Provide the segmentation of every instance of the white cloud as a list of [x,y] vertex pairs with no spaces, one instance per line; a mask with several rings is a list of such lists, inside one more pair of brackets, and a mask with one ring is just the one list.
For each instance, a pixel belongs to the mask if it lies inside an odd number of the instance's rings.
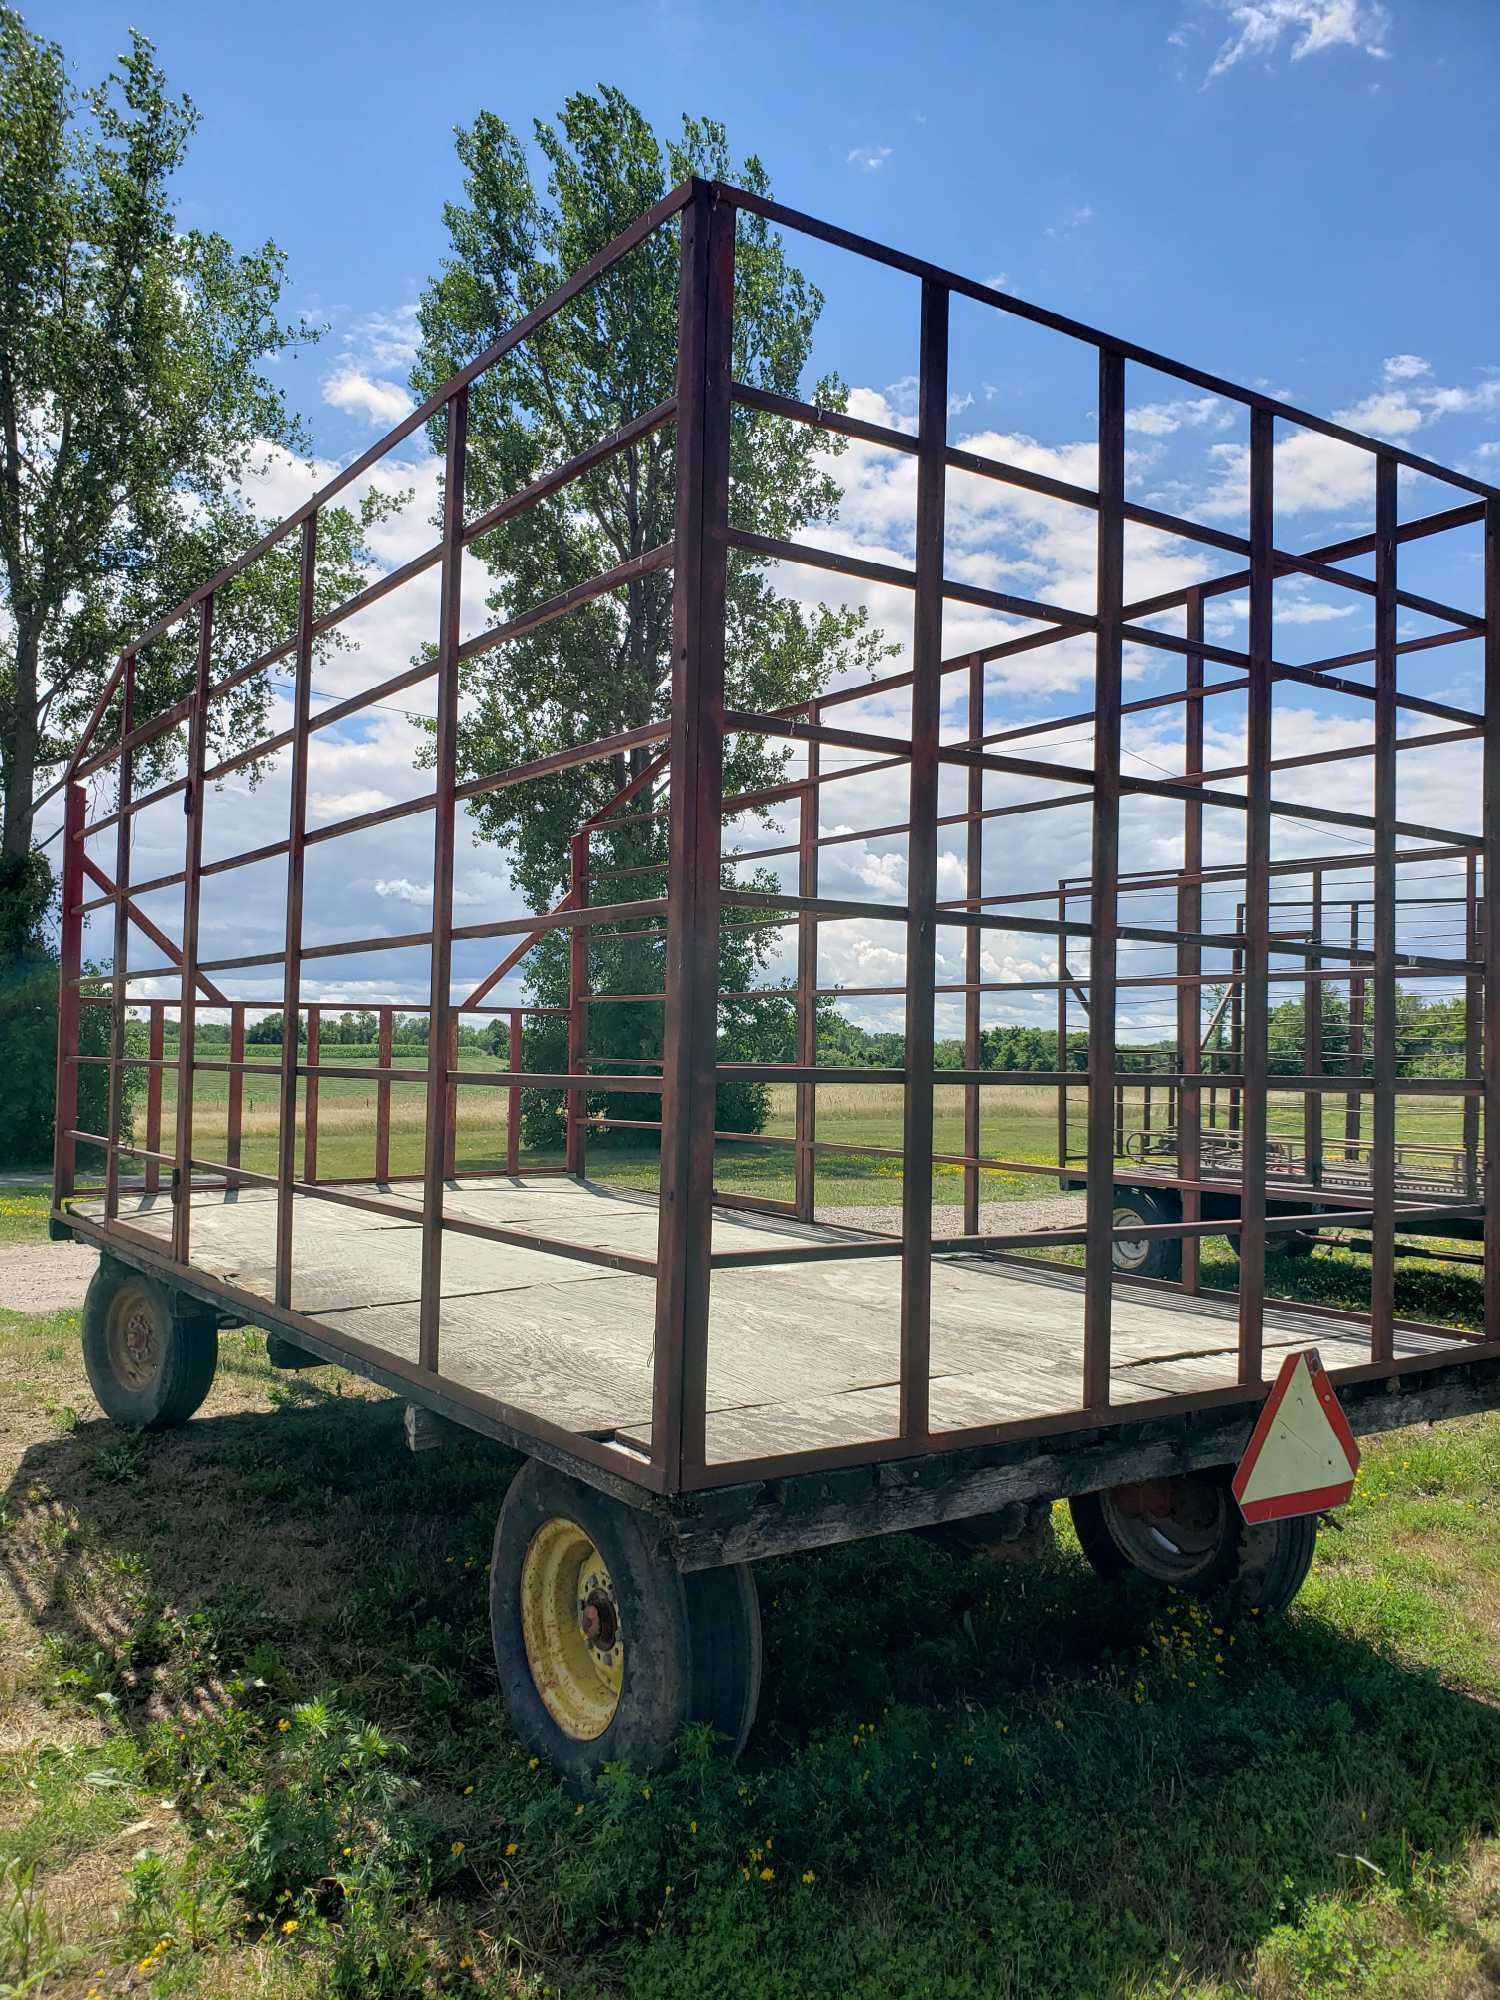
[[416,302],[402,304],[392,313],[371,312],[356,321],[345,338],[344,347],[351,357],[376,372],[404,371],[410,368],[418,352],[420,337]]
[[[1438,385],[1427,380],[1431,366],[1414,355],[1394,358],[1405,366],[1396,368],[1385,362],[1382,383],[1357,402],[1334,412],[1335,421],[1353,430],[1403,445],[1443,418],[1483,415],[1500,410],[1500,376],[1487,375],[1472,385]],[[1314,431],[1292,428],[1275,446],[1277,513],[1368,511],[1374,491],[1374,459],[1369,452]],[[1210,489],[1188,510],[1201,519],[1242,518],[1247,504],[1249,451],[1241,442],[1219,442],[1209,446]],[[1427,453],[1425,438],[1415,448]]]
[[1335,47],[1348,46],[1380,60],[1388,56],[1389,11],[1376,0],[1210,0],[1229,16],[1233,31],[1218,50],[1204,82],[1210,83],[1247,59],[1271,59],[1284,40],[1290,39],[1290,59],[1295,62]]
[[346,365],[325,378],[322,384],[322,399],[333,407],[364,416],[373,426],[392,427],[414,408],[410,397],[401,385],[388,379],[372,377],[354,365]]
[[880,170],[892,155],[893,148],[888,145],[879,145],[853,148],[847,153],[847,164],[865,172],[875,172]]
[[377,879],[372,886],[376,895],[422,907],[430,906],[433,893],[433,884],[431,880],[425,883],[415,882],[402,877],[394,879]]
[[1043,232],[1045,237],[1056,240],[1070,235],[1083,226],[1094,219],[1095,212],[1090,204],[1084,203],[1071,208],[1058,224],[1046,227]]
[[1234,413],[1220,397],[1208,396],[1133,406],[1127,410],[1126,429],[1150,437],[1170,436],[1184,427],[1223,429],[1231,428],[1235,421]]

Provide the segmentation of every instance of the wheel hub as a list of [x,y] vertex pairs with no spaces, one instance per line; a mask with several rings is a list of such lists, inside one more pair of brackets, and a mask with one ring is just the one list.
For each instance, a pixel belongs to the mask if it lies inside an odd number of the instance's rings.
[[155,1315],[148,1300],[137,1288],[127,1285],[120,1288],[110,1306],[107,1328],[107,1346],[111,1366],[121,1384],[132,1391],[142,1391],[154,1380],[162,1364],[162,1345]]
[[607,1566],[586,1531],[573,1520],[556,1515],[543,1523],[533,1536],[522,1565],[520,1592],[523,1639],[530,1673],[542,1702],[557,1725],[576,1740],[590,1741],[605,1733],[618,1708],[623,1680],[625,1651],[617,1593]]
[[1226,1528],[1226,1497],[1222,1486],[1201,1477],[1185,1476],[1123,1485],[1103,1496],[1105,1519],[1115,1543],[1135,1566],[1165,1582],[1187,1582],[1208,1567],[1218,1554]]
[[[1148,1260],[1152,1246],[1152,1239],[1132,1238],[1116,1238],[1113,1244],[1113,1263],[1116,1268],[1131,1271],[1137,1269]],[[1113,1228],[1120,1229],[1142,1224],[1144,1217],[1133,1207],[1119,1206],[1113,1210]]]

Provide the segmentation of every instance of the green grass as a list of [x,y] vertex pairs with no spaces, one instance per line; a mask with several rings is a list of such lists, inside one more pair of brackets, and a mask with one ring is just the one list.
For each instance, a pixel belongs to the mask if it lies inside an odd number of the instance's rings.
[[[817,1138],[855,1151],[818,1156],[818,1200],[826,1206],[889,1206],[901,1200],[901,1160],[860,1148],[901,1149],[903,1124],[902,1086],[895,1084],[821,1085],[817,1092]],[[986,1171],[979,1176],[983,1201],[1036,1197],[1055,1191],[1058,1142],[1057,1093],[1054,1087],[1013,1083],[985,1089],[981,1098],[980,1155],[1013,1162],[1022,1170]],[[373,1173],[376,1084],[359,1079],[330,1077],[319,1083],[317,1168],[320,1176],[353,1178]],[[508,1092],[486,1086],[459,1091],[457,1158],[464,1172],[504,1169]],[[784,1200],[793,1194],[793,1157],[790,1146],[723,1141],[717,1149],[716,1176],[722,1189]],[[254,1171],[275,1172],[279,1125],[279,1078],[269,1074],[245,1077],[241,1163]],[[1398,1108],[1398,1140],[1405,1145],[1459,1147],[1463,1136],[1460,1099],[1406,1098]],[[391,1171],[420,1172],[425,1142],[425,1084],[392,1084]],[[206,1070],[195,1079],[193,1150],[197,1157],[222,1160],[226,1144],[229,1076]],[[590,1146],[590,1171],[626,1185],[655,1186],[655,1158],[644,1149],[596,1142]],[[952,1155],[964,1152],[963,1087],[938,1083],[935,1092],[935,1151]],[[1271,1135],[1301,1140],[1304,1102],[1295,1093],[1272,1092],[1267,1105]],[[791,1085],[772,1086],[765,1138],[788,1139],[795,1132],[795,1092]],[[1068,1152],[1075,1169],[1085,1156],[1085,1090],[1082,1077],[1068,1092]],[[962,1169],[940,1166],[934,1169],[933,1199],[943,1207],[962,1200]],[[464,1048],[460,1064],[465,1071],[499,1073],[504,1064],[484,1052]],[[375,1067],[372,1054],[329,1047],[323,1060],[359,1069]],[[1327,1098],[1324,1123],[1330,1147],[1343,1133],[1343,1100]],[[170,1134],[175,1124],[175,1075],[163,1079],[163,1129]],[[1127,1089],[1126,1122],[1132,1129],[1141,1122],[1143,1092]],[[525,1150],[524,1165],[557,1165],[559,1154]],[[1166,1095],[1158,1087],[1151,1096],[1157,1128],[1166,1120]],[[304,1084],[297,1112],[300,1166],[306,1126]],[[144,1090],[137,1092],[136,1135],[145,1136]],[[397,1051],[396,1063],[421,1066],[422,1050]],[[250,1049],[251,1060],[275,1061],[275,1049]],[[643,1099],[639,1116],[653,1116],[655,1099]],[[1227,1118],[1227,1094],[1220,1094],[1219,1121]]]
[[50,1185],[39,1179],[35,1184],[0,1186],[0,1244],[45,1239],[51,1199]]
[[[905,1535],[759,1567],[768,1668],[758,1727],[738,1768],[693,1743],[678,1771],[646,1780],[623,1772],[580,1810],[512,1741],[490,1668],[484,1582],[494,1515],[516,1460],[481,1441],[415,1459],[402,1448],[399,1404],[334,1370],[275,1376],[254,1332],[228,1333],[206,1411],[179,1434],[126,1439],[96,1418],[78,1362],[76,1318],[0,1316],[0,1373],[8,1383],[0,1525],[0,1994],[270,1996],[418,1996],[918,2000],[1466,2000],[1494,1990],[1500,1924],[1500,1417],[1394,1436],[1371,1446],[1340,1533],[1324,1532],[1313,1578],[1287,1619],[1230,1624],[1214,1610],[1095,1582],[1061,1518],[1056,1549],[1023,1566],[967,1560]],[[1475,1322],[1477,1284],[1463,1278],[1449,1304]]]

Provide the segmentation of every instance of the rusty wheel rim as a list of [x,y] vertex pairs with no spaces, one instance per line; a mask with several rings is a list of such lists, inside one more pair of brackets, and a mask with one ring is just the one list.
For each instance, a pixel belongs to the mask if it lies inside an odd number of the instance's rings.
[[149,1387],[160,1373],[164,1350],[157,1314],[143,1287],[128,1283],[121,1286],[110,1303],[106,1325],[106,1344],[111,1370],[124,1388],[138,1393]]

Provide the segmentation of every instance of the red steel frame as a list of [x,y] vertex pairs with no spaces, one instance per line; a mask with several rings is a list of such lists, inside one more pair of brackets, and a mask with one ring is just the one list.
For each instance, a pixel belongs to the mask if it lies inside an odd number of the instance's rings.
[[[1276,1079],[1307,1098],[1368,1092],[1373,1104],[1372,1192],[1343,1218],[1372,1232],[1370,1359],[1349,1381],[1433,1365],[1394,1356],[1393,1241],[1401,1219],[1493,1219],[1500,1075],[1482,1059],[1500,1025],[1482,946],[1493,931],[1500,835],[1500,700],[1500,490],[737,188],[693,180],[676,189],[281,525],[132,644],[112,674],[67,770],[55,1212],[86,1236],[192,1276],[191,1190],[256,1184],[277,1190],[275,1324],[306,1332],[397,1379],[659,1493],[1096,1427],[1126,1415],[1110,1405],[1111,1247],[1117,1235],[1180,1237],[1186,1289],[1196,1290],[1204,1180],[1200,1158],[1203,1091],[1231,1088],[1242,1145],[1238,1379],[1210,1392],[1160,1397],[1153,1416],[1261,1397],[1266,1237],[1314,1218],[1266,1214],[1267,1008],[1277,980],[1299,982],[1313,1022],[1323,979],[1342,978],[1371,1000],[1373,1073]],[[713,1271],[834,1256],[900,1259],[899,1426],[890,1438],[749,1462],[707,1462],[704,1420]],[[654,1277],[658,1304],[650,1461],[455,1385],[441,1374],[442,1245],[453,1231]],[[659,230],[680,231],[679,349],[674,395],[472,520],[464,508],[468,389],[487,369]],[[910,277],[919,288],[920,370],[915,431],[895,430],[733,381],[735,241],[741,211]],[[667,565],[672,569],[671,704],[659,720],[480,779],[456,781],[460,667],[490,650]],[[1062,1244],[1083,1246],[1083,1370],[1076,1412],[934,1433],[928,1403],[934,1165],[963,1170],[963,1232],[936,1247],[1004,1257]],[[325,1328],[289,1306],[297,1197],[409,1219],[409,1209],[317,1171],[318,1079],[343,1074],[376,1082],[375,1181],[390,1179],[390,1090],[400,1082],[426,1087],[420,1352],[415,1366]],[[660,1131],[660,1225],[654,1259],[545,1240],[445,1212],[461,1091],[495,1085],[508,1090],[507,1169],[517,1171],[520,1090],[566,1094],[566,1172],[583,1175],[590,1127],[619,1122]],[[725,708],[725,582],[734,550],[901,588],[914,598],[909,668],[770,715]],[[463,553],[477,538],[668,424],[676,429],[673,539],[465,641],[458,616]],[[1099,471],[1092,490],[948,444],[949,316],[954,298],[1019,318],[1097,352]],[[747,532],[730,520],[730,429],[758,413],[915,458],[917,556],[911,569]],[[573,839],[570,891],[547,915],[455,926],[452,892],[458,802],[643,748],[650,761]],[[714,1253],[713,1207],[732,1200],[813,1220],[817,1159],[845,1148],[817,1138],[817,1087],[833,1082],[899,1083],[904,1101],[902,1234]],[[1142,365],[1249,411],[1248,537],[1128,500],[1126,365]],[[1096,604],[1090,613],[955,581],[943,566],[950,470],[1038,493],[1097,515]],[[314,613],[319,511],[393,448],[431,423],[445,438],[443,528],[437,544],[330,613]],[[1120,988],[1165,983],[1177,989],[1179,1072],[1171,1077],[1183,1219],[1164,1228],[1113,1229],[1118,1090],[1139,1080],[1119,1065],[1115,1016]],[[430,931],[309,946],[302,939],[303,858],[310,845],[427,810],[433,813],[434,915]],[[1070,1230],[980,1232],[980,1172],[1038,1167],[981,1153],[981,1092],[1018,1084],[1057,1087],[1060,1169],[1066,1168],[1068,1083],[1087,1092],[1086,1225]],[[308,758],[315,731],[428,679],[436,686],[435,786],[431,795],[308,829]],[[904,1069],[836,1068],[816,1063],[818,926],[849,917],[904,925],[907,960],[904,1000]],[[342,1068],[321,1058],[318,1003],[301,998],[305,963],[409,945],[432,954],[426,1062],[393,1063],[393,1005],[380,1006],[378,1065]],[[1293,425],[1373,455],[1375,531],[1299,556],[1274,541],[1275,426]],[[346,619],[433,567],[442,578],[434,657],[315,715],[310,702],[317,641]],[[793,1000],[796,1060],[783,1064],[718,1061],[720,927],[795,925]],[[1272,858],[1279,815],[1368,835],[1367,853],[1321,857],[1317,868],[1365,867],[1373,878],[1373,939],[1335,953],[1321,931],[1272,932],[1272,882],[1314,864]],[[715,1109],[716,1083],[729,1076],[795,1085],[795,1134],[754,1140],[793,1150],[795,1197],[789,1204],[715,1194],[715,1143]],[[985,894],[982,838],[992,820],[1085,800],[1093,819],[1088,883]],[[1398,1203],[1394,1162],[1397,1095],[1437,1090],[1463,1097],[1466,1143],[1487,1162],[1460,1202]],[[214,680],[214,600],[238,575],[294,534],[300,538],[300,610],[292,637]],[[1081,634],[1095,644],[1094,701],[1084,713],[987,733],[984,667]],[[981,995],[1054,990],[1062,1065],[1070,995],[1087,1007],[1087,1078],[981,1068]],[[199,955],[198,898],[204,876],[279,856],[287,861],[284,949],[211,961]],[[1395,814],[1399,749],[1479,737],[1484,745],[1482,834],[1411,824]],[[202,822],[215,780],[290,746],[292,799],[286,840],[204,863]],[[1275,582],[1300,575],[1373,599],[1373,647],[1296,667],[1273,654]],[[1468,999],[1466,1076],[1437,1085],[1396,1075],[1397,956],[1401,977],[1461,980]],[[1120,807],[1132,796],[1181,804],[1184,865],[1158,878],[1177,896],[1173,929],[1121,920]],[[589,1008],[624,998],[663,1002],[662,1058],[607,1077],[607,1091],[659,1098],[659,1119],[604,1120],[588,1110],[606,1075],[587,1053]],[[1465,956],[1397,955],[1399,866],[1440,853],[1468,872]],[[1275,760],[1270,726],[1277,684],[1328,689],[1374,708],[1370,745]],[[1397,585],[1401,546],[1478,524],[1483,535],[1483,616],[1418,597]],[[210,704],[287,659],[296,675],[292,729],[210,765]],[[666,819],[665,893],[596,903],[591,837],[636,821]],[[817,888],[823,847],[887,834],[908,839],[905,903],[834,900]],[[1126,524],[1174,536],[1234,558],[1236,567],[1177,592],[1126,602]],[[1418,697],[1397,684],[1400,656],[1469,639],[1484,645],[1485,712]],[[589,939],[603,925],[665,940],[664,992],[641,996],[590,992]],[[892,826],[820,833],[821,788],[863,773],[907,770],[908,815]],[[133,716],[136,660],[185,620],[198,628],[193,695],[142,723]],[[1344,756],[1374,759],[1373,814],[1344,812],[1277,797],[1276,771]],[[565,1010],[492,1004],[486,998],[543,933],[570,934],[571,995]],[[1205,950],[1234,953],[1239,1072],[1203,1075],[1199,1050]],[[1188,767],[1180,778],[1122,772],[1122,717],[1176,704],[1184,710]],[[215,983],[230,972],[274,964],[284,969],[284,1043],[274,1064],[245,1060],[246,1002]],[[177,977],[178,1001],[147,1000],[145,1143],[121,1135],[129,981]],[[129,879],[132,816],[179,793],[187,812],[184,868],[143,885]],[[750,732],[798,746],[803,773],[753,795],[723,795],[725,736]],[[241,1165],[244,1077],[278,1075],[282,1118],[275,1175]],[[1057,941],[1057,977],[1016,983],[980,978],[986,930]],[[172,1251],[120,1220],[120,1163],[140,1159],[149,1190],[171,1172]],[[1038,628],[954,658],[942,655],[945,602],[999,611]],[[226,1159],[194,1156],[193,1076],[210,1070],[230,1076]],[[459,1015],[496,1013],[509,1021],[509,1069],[465,1073],[456,1060]],[[1206,703],[1228,693],[1247,702],[1246,763],[1204,770]],[[1182,689],[1126,701],[1121,665],[1127,643],[1182,658]],[[778,804],[797,809],[795,842],[725,851],[724,820]],[[522,1017],[566,1014],[568,1066],[555,1074],[522,1069]],[[186,724],[186,776],[134,795],[134,753]],[[909,690],[909,736],[838,726],[842,703]],[[1449,483],[1466,497],[1443,512],[1399,522],[1396,484],[1403,469]],[[513,939],[508,955],[461,1001],[452,992],[455,942]],[[1243,814],[1244,861],[1229,869],[1204,865],[1204,808]],[[936,998],[953,993],[964,1003],[964,1068],[934,1069]],[[795,895],[730,887],[727,863],[794,856]],[[105,1151],[104,1218],[72,1213],[80,1140]],[[1205,601],[1248,591],[1246,648],[1206,640]],[[108,1066],[108,1132],[77,1129],[78,1069]],[[963,1152],[934,1152],[934,1081],[964,1093]],[[113,912],[114,972],[84,976],[82,920],[99,907]],[[1243,916],[1232,933],[1203,931],[1203,887],[1240,882]],[[965,828],[965,895],[938,898],[941,833]],[[1035,753],[1050,733],[1091,725],[1092,759],[1074,767]],[[1122,941],[1171,949],[1177,971],[1131,978],[1117,964]],[[180,949],[138,907],[142,894],[181,886]],[[1036,802],[985,807],[987,772],[1059,788]],[[968,729],[952,742],[939,729],[944,677],[966,676]],[[196,1053],[198,1006],[229,1012],[228,1059]],[[112,1009],[110,1055],[81,1052],[81,1006]],[[937,982],[940,929],[964,933],[964,980]],[[89,821],[85,781],[111,768],[119,786],[113,809]],[[1485,1316],[1500,1325],[1500,1256],[1486,1227]],[[124,971],[131,925],[157,945],[165,963]],[[169,1061],[178,1077],[176,1132],[163,1133],[161,1078]],[[1398,606],[1441,622],[1437,634],[1399,639]],[[114,876],[87,854],[87,840],[116,828]],[[940,811],[943,771],[964,774],[965,809]],[[1441,734],[1398,736],[1403,711],[1449,724]],[[1471,1355],[1500,1354],[1500,1343],[1432,1327]],[[266,1315],[267,1301],[211,1281],[248,1318]],[[165,1055],[166,1009],[180,1020],[177,1055]],[[306,1113],[300,1175],[295,1134],[299,1085]],[[1144,621],[1181,611],[1181,636]],[[843,766],[819,759],[827,748],[860,753]],[[95,747],[106,714],[119,734]]]

